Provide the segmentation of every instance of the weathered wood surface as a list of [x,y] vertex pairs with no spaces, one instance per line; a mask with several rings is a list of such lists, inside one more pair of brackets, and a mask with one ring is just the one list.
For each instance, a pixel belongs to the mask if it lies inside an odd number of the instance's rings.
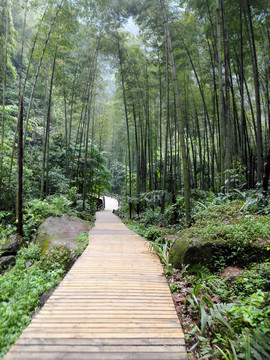
[[4,358],[5,360],[28,359],[77,359],[98,360],[107,359],[141,359],[164,360],[175,359],[179,360],[187,358],[184,342],[184,336],[176,313],[167,282],[163,274],[163,270],[159,260],[152,252],[146,241],[131,231],[115,216],[106,210],[97,214],[97,220],[95,226],[89,233],[89,245],[81,257],[75,264],[41,310],[32,321]]

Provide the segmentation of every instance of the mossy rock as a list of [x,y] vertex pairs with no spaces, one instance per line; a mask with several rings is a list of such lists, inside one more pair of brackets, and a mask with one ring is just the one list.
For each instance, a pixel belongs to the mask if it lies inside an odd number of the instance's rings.
[[75,251],[82,245],[76,240],[82,232],[88,232],[90,228],[90,224],[82,219],[64,214],[60,217],[50,217],[45,220],[40,226],[37,233],[36,243],[40,245],[42,250],[42,254],[49,252],[55,245],[58,246],[64,245],[70,252],[72,256],[76,257],[77,252]]
[[16,255],[23,243],[23,238],[18,234],[12,234],[5,243],[1,246],[0,251],[2,253],[6,256],[12,255]]
[[215,242],[209,241],[204,242],[197,239],[192,239],[182,236],[181,238],[176,240],[173,245],[170,252],[170,262],[174,268],[180,269],[187,265],[193,266],[199,264],[204,266],[214,271],[217,270],[220,266],[239,265],[243,266],[250,263],[263,261],[270,257],[270,253],[269,248],[261,245],[254,244],[239,246],[233,243],[226,243],[218,241]]
[[170,262],[172,266],[179,269],[187,265],[193,266],[199,264],[205,266],[214,271],[224,266],[235,265],[245,266],[251,263],[264,261],[270,257],[270,216],[246,215],[240,211],[238,203],[232,203],[228,205],[214,206],[198,214],[195,219],[195,223],[191,228],[183,230],[179,238],[175,240],[170,252]]

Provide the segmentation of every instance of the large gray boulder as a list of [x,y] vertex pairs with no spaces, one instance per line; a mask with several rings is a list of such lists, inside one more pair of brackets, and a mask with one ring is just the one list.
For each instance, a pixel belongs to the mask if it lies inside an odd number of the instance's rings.
[[41,246],[43,254],[51,250],[54,245],[63,245],[69,249],[71,253],[74,253],[75,251],[80,245],[76,240],[76,239],[80,233],[89,231],[91,225],[87,222],[74,216],[70,216],[65,214],[60,217],[50,217],[45,220],[40,226],[37,233],[36,243],[37,243]]
[[187,265],[191,267],[198,264],[207,267],[211,270],[215,270],[219,268],[220,265],[231,265],[240,263],[243,265],[253,262],[265,260],[270,254],[269,248],[266,243],[263,243],[259,241],[251,243],[236,243],[217,236],[216,239],[207,238],[209,239],[195,238],[191,233],[192,229],[187,229],[181,232],[180,237],[175,240],[170,251],[170,256],[169,260],[174,268],[181,269]]

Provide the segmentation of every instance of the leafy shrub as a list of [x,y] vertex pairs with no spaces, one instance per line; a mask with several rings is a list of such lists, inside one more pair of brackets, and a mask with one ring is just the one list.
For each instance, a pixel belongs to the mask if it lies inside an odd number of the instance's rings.
[[11,234],[13,234],[16,230],[16,222],[14,213],[5,211],[0,211],[0,244],[5,242]]
[[164,235],[164,231],[161,230],[163,229],[154,226],[150,226],[145,230],[144,235],[145,238],[150,241],[154,241],[159,238],[160,238]]
[[52,194],[56,193],[57,194],[67,194],[69,187],[69,178],[66,177],[63,172],[63,168],[59,166],[55,166],[50,170],[49,175],[49,193]]
[[89,241],[88,237],[88,233],[86,232],[82,232],[77,238],[76,240],[80,245],[79,249],[78,247],[76,251],[76,256],[80,256],[83,252],[87,246]]
[[76,211],[71,209],[71,201],[66,198],[66,197],[62,195],[56,196],[51,196],[44,200],[36,199],[29,201],[25,209],[24,220],[24,234],[26,238],[31,239],[32,236],[36,231],[38,227],[47,217],[52,216],[60,216],[64,213],[71,215],[76,215],[77,213]]
[[39,296],[43,293],[59,283],[64,273],[61,264],[54,260],[54,265],[47,268],[44,266],[44,260],[41,256],[40,248],[36,245],[27,248],[22,248],[18,253],[16,257],[16,263],[14,267],[0,276],[0,339],[0,358],[4,355],[19,336],[22,331],[30,322],[32,313],[39,307]]
[[249,327],[256,328],[260,324],[264,323],[265,321],[269,319],[270,311],[270,293],[266,293],[260,290],[241,300],[241,303],[233,306],[229,309],[227,313],[230,318],[231,325],[233,326],[236,331],[240,331],[244,327]]
[[53,212],[54,210],[56,217],[57,215],[59,216],[65,213],[69,215],[74,215],[74,210],[71,210],[71,206],[72,202],[62,195],[59,195],[55,196],[47,197],[48,202],[53,206]]
[[270,294],[268,285],[264,286],[263,282],[269,275],[270,267],[268,262],[253,266],[248,270],[244,271],[234,280],[224,279],[217,274],[211,274],[207,268],[197,266],[191,269],[192,275],[185,268],[179,276],[181,280],[181,287],[172,283],[175,292],[180,298],[187,297],[182,307],[183,322],[190,316],[188,329],[186,326],[186,339],[190,346],[189,351],[199,358],[209,357],[215,359],[223,359],[236,360],[240,359],[259,360],[270,359],[270,342],[269,338],[270,328],[269,318],[270,310]]
[[66,245],[62,244],[57,244],[59,245],[54,245],[51,250],[42,256],[41,260],[41,264],[42,268],[47,270],[51,269],[52,271],[56,267],[62,270],[63,271],[67,271],[70,267],[71,258],[71,254],[70,250]]
[[265,197],[260,193],[252,191],[251,192],[250,190],[249,195],[246,199],[246,200],[241,209],[246,212],[266,215],[270,214],[270,196]]

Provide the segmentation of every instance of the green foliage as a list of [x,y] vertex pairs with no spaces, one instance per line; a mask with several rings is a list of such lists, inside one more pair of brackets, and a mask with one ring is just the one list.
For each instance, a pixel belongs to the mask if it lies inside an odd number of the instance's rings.
[[170,274],[171,268],[170,264],[169,263],[169,258],[170,248],[172,244],[172,241],[166,240],[161,239],[163,238],[158,238],[156,241],[151,244],[153,248],[156,252],[157,254],[160,258],[165,267],[165,274],[166,276]]
[[34,199],[28,203],[25,209],[24,218],[24,234],[26,239],[30,240],[32,235],[35,234],[38,227],[47,217],[52,216],[60,216],[64,213],[67,213],[69,215],[77,215],[76,211],[71,209],[71,201],[62,195],[57,196],[51,196],[44,200]]
[[80,244],[79,248],[77,248],[76,252],[76,256],[80,256],[83,252],[87,246],[89,241],[88,237],[88,233],[87,232],[83,232],[77,237],[76,241]]
[[39,307],[39,296],[44,292],[50,289],[59,283],[64,273],[63,266],[61,262],[61,257],[55,258],[53,253],[49,254],[48,258],[42,257],[40,249],[36,244],[27,248],[22,248],[16,256],[16,263],[14,267],[0,276],[0,357],[2,357],[18,337],[23,329],[30,323],[32,313]]
[[264,292],[260,290],[241,300],[241,304],[235,305],[228,311],[228,315],[232,318],[231,322],[235,329],[239,330],[243,327],[251,327],[256,328],[259,324],[263,324],[269,318],[270,314],[270,292]]
[[[264,264],[256,265],[238,275],[235,280],[223,278],[217,274],[211,274],[207,268],[197,266],[191,269],[189,273],[185,268],[181,273],[182,286],[178,286],[174,291],[175,294],[181,294],[184,290],[186,299],[182,309],[186,317],[187,311],[192,318],[194,326],[191,321],[186,334],[186,338],[190,346],[190,351],[199,358],[203,358],[206,354],[213,359],[223,359],[244,360],[251,359],[253,360],[270,358],[270,342],[269,338],[270,330],[269,322],[270,304],[270,293],[267,285],[263,290],[263,281],[270,268],[269,262]],[[249,280],[253,291],[252,293],[250,287],[246,293],[237,287],[237,284],[244,276],[247,284]],[[256,288],[256,284],[260,284],[261,290],[254,291]],[[188,291],[185,288],[187,285]]]
[[71,256],[71,252],[69,248],[66,245],[62,244],[57,244],[59,245],[54,245],[50,251],[43,254],[42,261],[42,265],[41,263],[42,268],[47,270],[50,269],[52,270],[56,267],[60,268],[61,270],[65,272],[70,268]]
[[0,211],[0,243],[2,243],[6,241],[9,236],[15,232],[16,230],[15,216],[14,213],[6,211]]
[[270,290],[270,262],[265,262],[265,263],[253,265],[250,270],[246,270],[242,272],[240,276],[237,277],[233,283],[231,283],[230,279],[225,280],[227,285],[230,286],[229,294],[232,300],[235,296],[243,299],[250,296],[254,293],[254,289],[266,292]]
[[125,179],[126,171],[122,163],[121,163],[117,161],[113,161],[109,168],[112,176],[110,183],[111,185],[111,192],[117,194],[121,194],[121,192],[125,184]]
[[246,200],[243,205],[241,209],[246,212],[258,214],[262,214],[266,215],[270,214],[270,196],[264,196],[260,193],[254,191],[250,191],[245,199]]

